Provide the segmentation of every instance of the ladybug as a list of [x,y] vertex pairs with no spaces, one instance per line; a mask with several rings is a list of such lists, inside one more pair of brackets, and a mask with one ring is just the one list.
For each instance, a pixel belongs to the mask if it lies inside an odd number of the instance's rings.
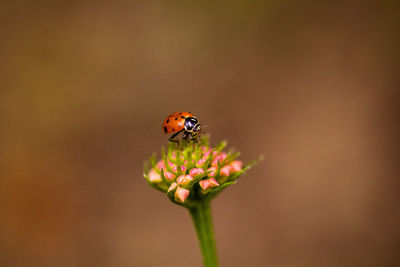
[[197,143],[198,143],[197,138],[201,130],[201,125],[197,119],[192,113],[183,111],[181,112],[175,112],[169,115],[164,121],[162,125],[162,129],[165,134],[174,133],[168,140],[172,142],[180,143],[174,138],[183,131],[182,138],[185,139],[189,138]]

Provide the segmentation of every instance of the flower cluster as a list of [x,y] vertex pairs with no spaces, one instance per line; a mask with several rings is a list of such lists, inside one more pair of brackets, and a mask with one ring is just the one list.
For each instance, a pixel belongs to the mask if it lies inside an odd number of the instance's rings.
[[254,162],[242,167],[242,161],[236,160],[240,153],[232,151],[226,152],[222,151],[226,147],[226,142],[222,142],[214,148],[209,147],[208,142],[208,137],[204,136],[199,144],[190,144],[182,148],[174,144],[170,144],[167,150],[162,149],[161,154],[161,159],[157,161],[155,154],[150,158],[151,168],[146,164],[144,175],[149,184],[163,192],[174,202],[185,206],[189,206],[195,201],[205,198],[213,197],[223,189],[230,185],[235,183],[236,179],[253,165]]

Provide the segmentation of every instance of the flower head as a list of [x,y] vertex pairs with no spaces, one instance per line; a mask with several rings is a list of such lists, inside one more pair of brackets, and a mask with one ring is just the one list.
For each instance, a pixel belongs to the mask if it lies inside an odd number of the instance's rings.
[[195,202],[205,198],[212,198],[223,189],[230,185],[234,184],[239,177],[259,160],[255,161],[243,166],[241,161],[236,159],[240,154],[232,150],[228,152],[223,151],[227,142],[222,142],[215,147],[208,146],[208,136],[205,136],[201,139],[199,144],[191,143],[182,148],[175,144],[169,144],[167,151],[162,149],[161,154],[161,158],[158,162],[155,154],[150,158],[151,168],[145,166],[144,176],[150,185],[159,190],[166,193],[170,200],[175,203],[189,207]]

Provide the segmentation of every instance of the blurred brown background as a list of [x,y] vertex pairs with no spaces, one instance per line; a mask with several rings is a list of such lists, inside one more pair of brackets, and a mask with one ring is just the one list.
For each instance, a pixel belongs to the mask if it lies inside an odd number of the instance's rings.
[[242,151],[242,159],[247,161],[263,153],[266,159],[214,201],[213,212],[221,266],[395,266],[399,257],[400,235],[398,201],[399,173],[398,162],[399,66],[399,5],[394,1],[219,1],[164,1],[143,3],[130,1],[21,1],[2,3],[0,17],[0,266],[201,266],[201,256],[188,213],[148,186],[142,176],[142,162],[165,143],[167,138],[161,131],[161,123],[172,111],[189,110],[197,115],[215,142],[225,139]]

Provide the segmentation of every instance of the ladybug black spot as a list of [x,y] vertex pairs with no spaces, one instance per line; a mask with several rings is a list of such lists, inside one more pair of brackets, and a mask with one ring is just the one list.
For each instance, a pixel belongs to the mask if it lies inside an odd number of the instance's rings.
[[166,123],[169,123],[169,119],[168,119]]
[[164,126],[164,132],[167,133],[167,127]]
[[179,118],[175,118],[175,122],[177,119]]
[[178,114],[181,115],[183,113],[181,112]]
[[174,132],[175,131],[173,127],[172,131]]
[[183,116],[180,117],[183,119],[185,119],[185,117]]

